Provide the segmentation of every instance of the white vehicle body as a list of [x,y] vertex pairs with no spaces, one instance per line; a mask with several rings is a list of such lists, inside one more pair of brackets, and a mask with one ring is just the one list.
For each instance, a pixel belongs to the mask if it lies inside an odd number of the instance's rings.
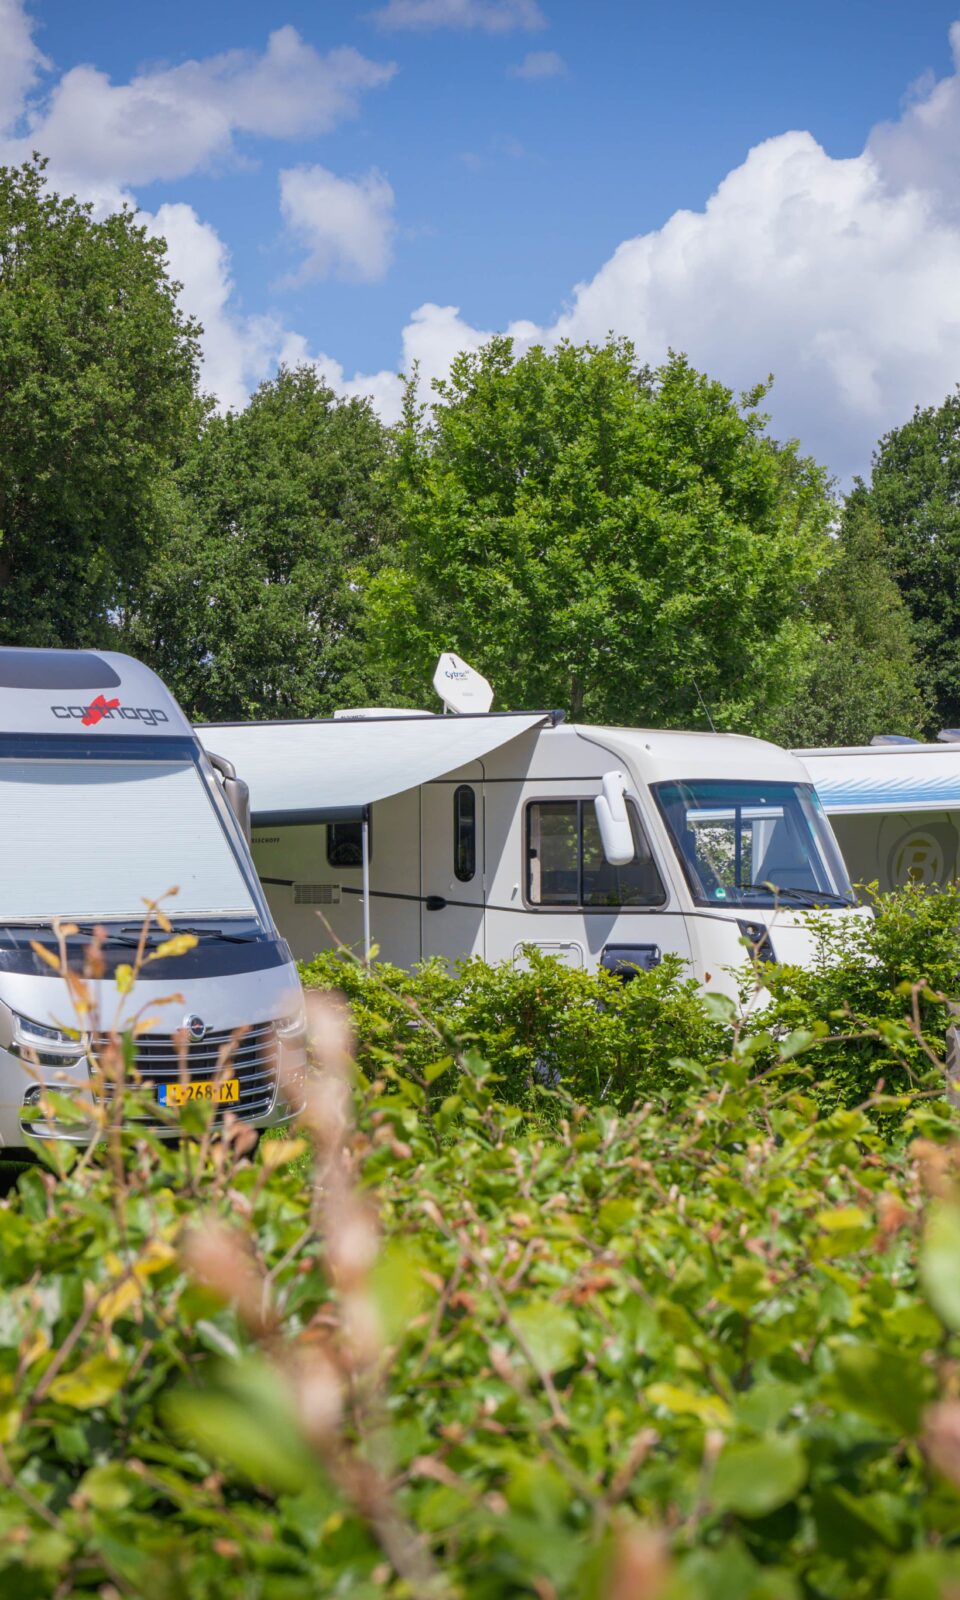
[[877,883],[882,891],[910,883],[943,884],[960,876],[960,743],[882,744],[861,747],[802,750],[795,752],[809,772],[838,839],[854,885]]
[[[9,1151],[23,1145],[25,1133],[86,1141],[92,1123],[44,1119],[39,1104],[45,1087],[81,1098],[107,1090],[89,1068],[100,1035],[136,1016],[151,1020],[135,1046],[137,1071],[158,1107],[178,1102],[183,1038],[189,1078],[259,1128],[287,1116],[278,1094],[281,1051],[294,1073],[303,1059],[302,996],[290,950],[275,928],[255,872],[242,824],[242,784],[223,783],[181,711],[155,674],[127,656],[100,652],[0,649],[0,817],[4,862],[0,891],[0,1145]],[[118,992],[116,969],[133,961],[148,898],[159,899],[176,885],[178,893],[162,903],[175,931],[191,931],[194,948],[151,962],[126,1003]],[[66,980],[33,947],[57,955],[54,918],[77,925],[66,944],[69,966],[78,974],[96,925],[106,928],[103,977],[89,980],[92,1014],[78,1017]],[[222,1093],[213,1089],[222,1047],[231,1047],[230,1088]],[[155,1127],[170,1127],[172,1119],[158,1110]],[[155,928],[147,952],[167,936]]]
[[[428,957],[521,961],[530,944],[577,968],[651,966],[673,951],[704,986],[735,993],[731,971],[746,961],[745,936],[789,963],[808,960],[813,942],[803,917],[813,902],[849,915],[852,896],[838,849],[803,766],[790,754],[766,742],[739,736],[568,725],[544,713],[440,716],[367,712],[359,720],[213,725],[197,729],[201,739],[236,763],[251,786],[254,859],[276,920],[299,958],[337,944],[365,950],[364,909],[381,959],[406,967]],[[595,802],[603,793],[621,809],[603,820],[606,828],[624,827],[623,803],[633,832],[633,861],[604,849]],[[781,888],[774,893],[760,881],[775,879]]]

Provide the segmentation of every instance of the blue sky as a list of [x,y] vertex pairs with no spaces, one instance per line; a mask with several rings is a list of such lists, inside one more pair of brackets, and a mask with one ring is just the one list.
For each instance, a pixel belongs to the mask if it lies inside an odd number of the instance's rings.
[[101,211],[129,198],[168,239],[186,303],[208,323],[207,382],[234,405],[280,359],[314,359],[339,386],[373,394],[385,416],[396,412],[396,368],[416,355],[429,376],[441,372],[456,348],[508,327],[524,342],[627,332],[654,362],[670,343],[736,387],[775,371],[774,420],[843,476],[866,467],[877,434],[960,380],[960,81],[950,35],[960,4],[924,0],[639,4],[606,0],[331,0],[138,7],[102,0],[81,8],[55,0],[0,0],[0,123],[6,160],[37,144],[50,153],[55,181],[90,196]]

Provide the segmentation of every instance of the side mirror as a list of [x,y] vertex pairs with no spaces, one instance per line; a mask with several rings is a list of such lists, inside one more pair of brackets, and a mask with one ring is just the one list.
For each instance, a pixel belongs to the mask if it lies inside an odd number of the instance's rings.
[[635,859],[635,846],[631,824],[624,795],[625,777],[621,771],[612,771],[605,774],[602,780],[602,791],[595,801],[595,810],[605,858],[612,865],[625,865]]
[[224,796],[249,845],[252,840],[252,829],[249,786],[243,779],[227,777],[224,781]]
[[249,845],[252,840],[252,829],[249,788],[244,780],[237,778],[235,768],[229,760],[208,750],[205,754],[222,781],[224,796]]

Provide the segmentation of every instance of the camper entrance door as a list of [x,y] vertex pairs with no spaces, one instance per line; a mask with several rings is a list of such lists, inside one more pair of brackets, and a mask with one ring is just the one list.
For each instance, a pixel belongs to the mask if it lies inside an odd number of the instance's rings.
[[484,921],[484,862],[483,787],[479,779],[465,780],[441,779],[421,787],[421,946],[424,959],[439,955],[451,964],[462,957],[485,954]]

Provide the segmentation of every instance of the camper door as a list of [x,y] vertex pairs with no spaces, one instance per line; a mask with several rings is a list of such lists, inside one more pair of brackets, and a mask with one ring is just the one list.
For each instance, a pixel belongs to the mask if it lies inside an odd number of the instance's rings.
[[467,955],[485,955],[484,926],[484,887],[483,788],[480,778],[443,779],[421,787],[421,913],[423,958],[439,955],[451,963]]

